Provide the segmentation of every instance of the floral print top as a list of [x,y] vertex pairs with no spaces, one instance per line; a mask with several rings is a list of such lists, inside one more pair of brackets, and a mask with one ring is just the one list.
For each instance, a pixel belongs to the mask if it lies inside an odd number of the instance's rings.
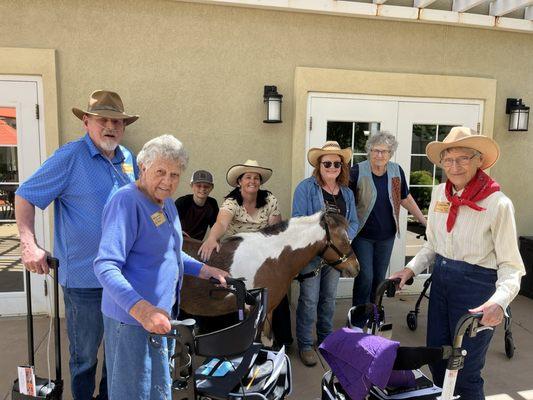
[[275,196],[269,193],[266,199],[266,205],[258,209],[254,217],[249,215],[244,206],[239,206],[236,200],[231,198],[225,199],[220,208],[220,209],[228,212],[234,216],[225,234],[226,237],[239,233],[257,231],[268,226],[268,221],[270,216],[281,215],[278,205],[278,201]]

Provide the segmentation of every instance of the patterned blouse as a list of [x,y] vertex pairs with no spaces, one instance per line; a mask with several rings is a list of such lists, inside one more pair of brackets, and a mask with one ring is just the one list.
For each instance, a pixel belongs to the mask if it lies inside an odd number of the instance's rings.
[[252,217],[247,212],[244,206],[239,206],[236,200],[231,198],[225,199],[220,208],[220,210],[224,210],[233,215],[233,217],[224,236],[227,237],[237,233],[257,231],[269,225],[268,224],[269,216],[276,216],[281,214],[278,205],[278,201],[275,196],[269,193],[266,199],[266,205],[258,209],[256,215]]

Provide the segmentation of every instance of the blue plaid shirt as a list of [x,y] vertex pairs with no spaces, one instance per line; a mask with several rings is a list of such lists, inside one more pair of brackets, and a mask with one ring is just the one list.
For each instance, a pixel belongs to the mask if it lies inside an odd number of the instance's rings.
[[32,176],[19,187],[16,193],[35,206],[43,210],[54,200],[54,255],[60,260],[59,281],[62,286],[70,288],[96,288],[102,287],[94,274],[93,263],[97,255],[101,234],[101,221],[103,208],[112,194],[121,187],[135,180],[138,172],[135,158],[129,150],[122,146],[117,147],[114,157],[111,161],[104,157],[87,134],[83,137],[60,147]]

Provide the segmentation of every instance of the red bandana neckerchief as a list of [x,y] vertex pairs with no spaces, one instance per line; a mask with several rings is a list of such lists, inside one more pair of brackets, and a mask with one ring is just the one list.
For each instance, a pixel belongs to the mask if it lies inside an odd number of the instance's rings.
[[446,181],[445,192],[446,198],[451,204],[447,220],[447,231],[451,232],[456,220],[460,206],[467,206],[477,211],[482,211],[486,209],[479,206],[475,203],[482,200],[495,192],[500,191],[500,185],[479,168],[475,175],[469,182],[460,196],[453,195],[453,185],[449,179]]

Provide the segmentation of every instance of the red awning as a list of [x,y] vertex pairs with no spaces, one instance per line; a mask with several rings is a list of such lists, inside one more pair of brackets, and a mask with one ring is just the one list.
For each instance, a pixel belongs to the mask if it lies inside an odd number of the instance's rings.
[[0,107],[0,117],[12,118],[16,118],[16,110],[15,108],[7,107]]
[[0,121],[0,145],[17,145],[17,133],[15,129],[8,125],[5,121],[1,120]]

